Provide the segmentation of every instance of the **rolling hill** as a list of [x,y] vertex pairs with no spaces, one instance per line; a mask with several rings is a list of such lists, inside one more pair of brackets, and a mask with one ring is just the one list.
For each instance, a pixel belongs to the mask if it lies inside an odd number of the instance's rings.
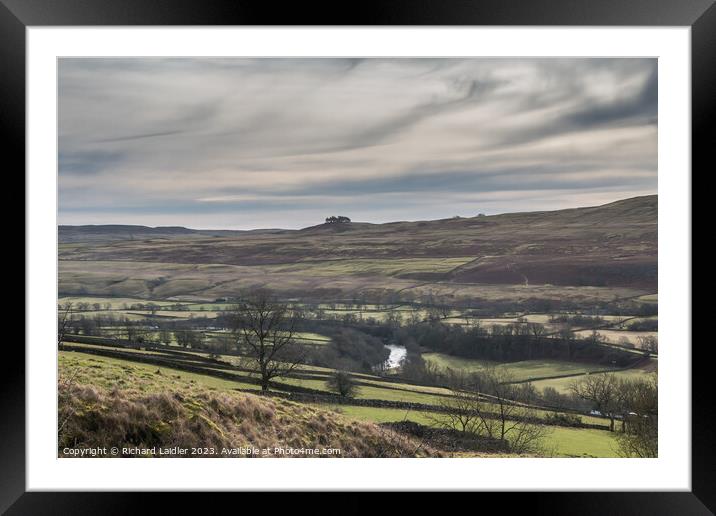
[[[470,295],[476,285],[500,285],[523,291],[522,295],[541,295],[552,287],[569,287],[593,293],[598,289],[607,289],[610,295],[633,295],[657,291],[658,197],[654,195],[627,199],[600,206],[553,211],[518,213],[414,222],[322,224],[300,230],[214,231],[182,228],[150,228],[139,226],[63,226],[59,227],[60,291],[67,294],[130,295],[139,297],[193,295],[207,299],[235,293],[239,289],[261,284],[290,294],[353,293],[381,290],[397,292],[429,285],[455,296]],[[481,291],[489,297],[489,288]]]

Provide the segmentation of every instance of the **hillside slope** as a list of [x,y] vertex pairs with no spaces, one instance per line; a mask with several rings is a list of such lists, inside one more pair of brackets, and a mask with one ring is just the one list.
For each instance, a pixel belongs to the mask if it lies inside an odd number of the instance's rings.
[[189,457],[175,448],[213,448],[215,454],[207,453],[201,456],[228,457],[260,456],[246,449],[270,450],[265,456],[282,457],[411,457],[440,456],[439,452],[404,435],[389,431],[372,423],[355,421],[333,412],[302,404],[233,391],[217,390],[173,377],[158,369],[154,374],[129,366],[108,366],[98,361],[91,367],[83,366],[69,354],[61,355],[58,400],[60,425],[58,456],[72,456],[66,448],[119,448],[119,456],[129,457],[140,456],[123,448],[155,449],[157,457],[160,449],[168,450],[167,457]]
[[[417,222],[324,224],[301,230],[271,230],[209,234],[202,232],[186,234],[184,228],[132,240],[102,241],[101,226],[94,227],[91,241],[60,244],[60,292],[111,295],[162,296],[192,294],[210,296],[229,295],[248,285],[262,284],[290,292],[311,292],[329,289],[354,292],[377,287],[403,290],[421,282],[437,282],[450,285],[482,284],[528,286],[546,285],[627,288],[654,293],[657,287],[658,199],[656,195],[628,199],[596,207]],[[60,236],[72,234],[72,230],[64,227]]]

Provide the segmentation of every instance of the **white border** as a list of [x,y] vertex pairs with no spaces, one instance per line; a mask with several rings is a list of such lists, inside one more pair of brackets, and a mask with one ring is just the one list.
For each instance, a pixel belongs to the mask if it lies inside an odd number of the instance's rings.
[[[28,222],[27,331],[27,490],[120,490],[349,489],[574,490],[690,490],[690,344],[690,28],[165,28],[46,28],[28,27],[28,136],[27,157]],[[428,56],[654,56],[659,58],[659,252],[661,371],[659,459],[273,459],[254,461],[223,459],[56,459],[56,358],[55,354],[56,266],[56,60],[58,56]]]

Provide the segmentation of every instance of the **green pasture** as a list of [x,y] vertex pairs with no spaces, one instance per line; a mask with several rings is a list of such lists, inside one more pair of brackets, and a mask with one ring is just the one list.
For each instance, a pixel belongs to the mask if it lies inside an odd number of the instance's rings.
[[[604,430],[550,426],[549,431],[544,441],[545,448],[554,451],[556,457],[616,457],[616,444],[614,436],[611,432]],[[348,417],[356,419],[380,423],[400,421],[406,420],[429,426],[436,426],[436,420],[440,419],[441,415],[437,413],[430,413],[400,409],[352,406],[342,405],[332,405],[332,409]]]
[[585,373],[605,369],[603,365],[549,360],[529,360],[506,363],[501,363],[458,357],[437,353],[425,353],[421,356],[427,361],[432,363],[443,369],[461,370],[469,373],[481,371],[489,365],[505,370],[513,376],[514,381],[523,381],[550,376]]
[[550,427],[551,431],[545,440],[546,447],[555,449],[555,456],[560,457],[605,458],[611,458],[618,457],[616,451],[617,445],[614,433],[604,430],[584,428]]
[[[163,388],[167,380],[191,383],[218,390],[230,390],[241,389],[258,390],[257,385],[150,364],[145,364],[128,360],[93,355],[80,352],[60,351],[58,364],[63,377],[73,376],[77,381],[110,388],[114,386],[137,389],[148,392]],[[571,457],[615,457],[613,437],[609,432],[599,430],[550,427],[550,432],[545,442],[546,447],[555,450],[556,456]],[[331,408],[349,417],[365,421],[383,422],[409,420],[428,425],[435,425],[435,418],[439,418],[440,414],[400,409],[352,406],[348,405],[332,405]],[[371,382],[372,386],[361,386],[357,397],[433,404],[439,401],[441,397],[415,391],[409,392],[379,387],[377,382]],[[327,389],[323,380],[302,380],[291,378],[284,378],[277,381],[323,390]],[[604,423],[603,419],[582,417],[583,421]],[[547,411],[538,411],[539,415],[544,415]],[[404,386],[415,389],[421,386]],[[397,385],[389,383],[385,386]]]
[[[134,387],[127,382],[127,371],[137,374],[147,380],[144,390],[150,390],[153,386],[152,379],[156,376],[169,376],[174,379],[192,383],[197,383],[209,388],[222,390],[245,389],[259,389],[256,385],[195,373],[188,372],[167,367],[121,359],[94,355],[71,351],[60,351],[58,355],[58,366],[61,373],[70,377],[74,377],[82,383],[97,384],[104,387]],[[163,384],[163,378],[157,378],[157,382]]]
[[[579,380],[582,376],[572,376],[572,377],[549,379],[539,380],[535,380],[531,382],[533,386],[539,390],[542,390],[547,387],[551,387],[563,394],[569,394],[572,383]],[[644,378],[648,374],[656,369],[657,360],[651,359],[651,365],[646,368],[632,368],[624,370],[611,372],[618,378],[623,379],[632,379],[634,380]]]
[[[639,337],[646,337],[651,336],[658,337],[658,332],[654,331],[634,331],[624,330],[598,329],[597,331],[601,337],[601,340],[614,344],[619,344],[625,341],[638,347],[639,341]],[[592,334],[592,330],[582,330],[573,333],[578,337],[587,338]]]

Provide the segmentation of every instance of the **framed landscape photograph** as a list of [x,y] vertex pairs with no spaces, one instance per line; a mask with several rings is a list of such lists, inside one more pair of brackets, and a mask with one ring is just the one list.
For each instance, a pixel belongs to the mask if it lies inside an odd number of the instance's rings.
[[709,2],[613,5],[578,2],[576,11],[548,1],[542,14],[458,3],[403,8],[366,19],[314,18],[249,9],[238,14],[230,4],[196,9],[196,18],[154,5],[90,1],[87,6],[5,1],[2,53],[11,82],[2,100],[21,165],[27,168],[27,327],[23,377],[9,376],[5,430],[9,513],[53,513],[64,503],[127,513],[139,503],[128,494],[34,496],[39,491],[539,491],[558,513],[601,514],[599,499],[625,514],[710,514],[713,446],[704,355],[691,345],[691,169],[711,146],[705,128],[713,111],[714,6]]
[[658,331],[657,60],[653,58],[142,58],[58,58],[58,238],[59,458],[110,454],[122,457],[342,456],[347,458],[416,457],[658,457]]

